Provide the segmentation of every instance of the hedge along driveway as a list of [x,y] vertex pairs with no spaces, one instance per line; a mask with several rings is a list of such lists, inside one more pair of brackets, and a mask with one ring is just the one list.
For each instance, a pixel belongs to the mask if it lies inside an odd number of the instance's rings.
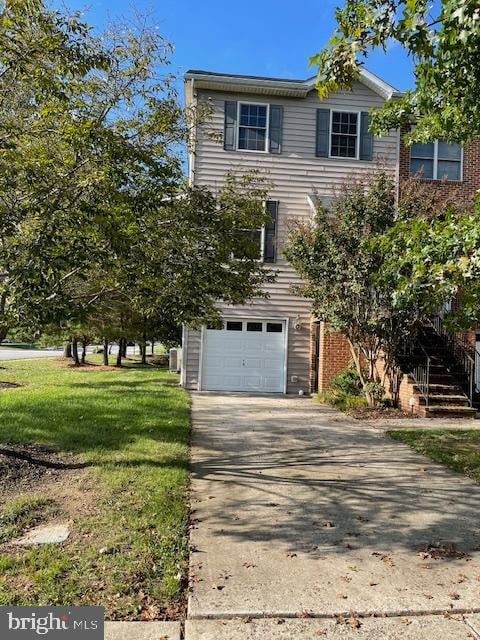
[[66,460],[65,466],[41,477],[32,487],[12,487],[3,503],[3,522],[15,531],[15,514],[21,513],[20,523],[68,520],[72,534],[64,545],[44,545],[20,549],[5,543],[0,548],[0,604],[95,604],[104,606],[109,619],[126,619],[174,617],[181,609],[186,560],[189,406],[187,394],[178,387],[178,377],[152,367],[133,366],[119,370],[96,366],[74,369],[56,361],[16,361],[0,371],[0,380],[24,385],[17,388],[0,390],[0,443],[34,443],[59,451],[59,460]]

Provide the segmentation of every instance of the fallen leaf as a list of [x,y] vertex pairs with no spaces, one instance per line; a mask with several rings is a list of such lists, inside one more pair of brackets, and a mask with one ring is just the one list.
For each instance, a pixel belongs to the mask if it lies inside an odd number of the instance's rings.
[[454,600],[458,600],[460,599],[460,595],[458,593],[454,592],[448,594],[451,599]]
[[334,528],[335,526],[333,522],[329,521],[324,521],[322,524],[323,527],[326,528]]
[[352,617],[349,621],[351,627],[357,629],[361,627],[361,623],[359,619],[357,618]]
[[369,522],[369,519],[366,517],[361,515],[357,515],[356,518],[357,520],[364,523]]
[[246,568],[253,568],[257,566],[257,565],[251,562],[244,562],[243,565]]

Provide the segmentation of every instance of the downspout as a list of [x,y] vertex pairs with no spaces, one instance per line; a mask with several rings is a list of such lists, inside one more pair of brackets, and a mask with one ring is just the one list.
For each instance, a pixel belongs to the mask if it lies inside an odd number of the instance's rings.
[[194,78],[191,78],[190,83],[191,97],[191,101],[193,120],[192,119],[193,124],[191,134],[189,138],[189,145],[190,145],[188,157],[188,182],[190,187],[194,186],[195,178],[195,159],[197,127],[196,121],[197,115],[196,111],[197,103],[194,91]]
[[399,203],[400,197],[400,170],[401,148],[401,129],[400,126],[397,130],[396,160],[395,181],[396,182],[395,191],[396,205],[398,210]]

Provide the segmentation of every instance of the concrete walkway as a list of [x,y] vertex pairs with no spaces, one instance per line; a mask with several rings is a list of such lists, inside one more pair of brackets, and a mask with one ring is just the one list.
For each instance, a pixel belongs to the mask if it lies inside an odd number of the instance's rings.
[[480,637],[480,616],[462,614],[480,611],[480,487],[383,436],[382,431],[347,418],[308,399],[235,395],[193,394],[193,439],[191,591],[185,640],[211,640],[311,638],[404,638],[413,640]]

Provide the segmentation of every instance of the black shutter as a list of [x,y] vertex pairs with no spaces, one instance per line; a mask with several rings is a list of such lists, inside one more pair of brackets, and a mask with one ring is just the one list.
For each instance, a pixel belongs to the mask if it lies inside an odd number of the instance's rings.
[[278,201],[266,201],[266,209],[270,216],[269,221],[265,224],[264,233],[264,263],[276,263],[276,242],[277,228],[278,206]]
[[283,106],[279,105],[270,105],[269,130],[269,147],[270,153],[280,154],[282,150],[282,140],[283,118]]
[[224,150],[235,150],[236,127],[237,117],[237,101],[225,101],[225,105],[224,136]]
[[360,149],[359,156],[360,160],[364,160],[371,161],[373,158],[373,135],[369,131],[370,121],[370,117],[368,112],[361,112],[360,131]]
[[316,157],[329,157],[330,130],[330,109],[317,109],[316,130]]

